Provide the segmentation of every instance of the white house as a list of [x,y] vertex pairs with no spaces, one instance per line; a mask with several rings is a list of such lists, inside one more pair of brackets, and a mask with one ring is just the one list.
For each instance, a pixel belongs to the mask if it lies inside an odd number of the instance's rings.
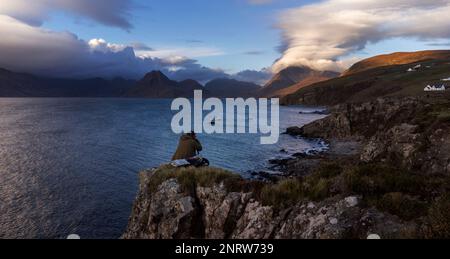
[[428,86],[424,88],[424,91],[427,92],[445,91],[446,91],[446,89],[445,85],[439,86],[437,87],[433,85],[433,86],[428,85]]
[[406,71],[409,72],[414,72],[420,69],[421,69],[422,65],[420,64],[415,66],[412,68],[410,68]]

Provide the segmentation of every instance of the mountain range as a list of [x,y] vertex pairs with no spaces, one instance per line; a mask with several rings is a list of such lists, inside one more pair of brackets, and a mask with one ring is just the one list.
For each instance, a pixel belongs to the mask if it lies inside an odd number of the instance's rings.
[[306,67],[289,67],[279,72],[263,87],[253,83],[240,81],[228,78],[220,78],[212,80],[204,85],[194,80],[190,79],[178,82],[170,79],[160,71],[153,71],[146,74],[142,79],[137,81],[118,78],[110,80],[100,78],[80,79],[46,78],[24,73],[17,73],[0,68],[0,97],[121,97],[144,98],[170,98],[183,97],[192,98],[194,90],[203,90],[204,96],[221,98],[275,97],[284,96],[310,84],[336,77],[338,73],[317,71]]
[[121,97],[144,98],[170,98],[183,97],[192,98],[194,90],[202,90],[205,97],[233,98],[238,97],[246,98],[251,97],[281,97],[283,104],[331,105],[349,101],[353,102],[370,100],[374,98],[386,96],[416,96],[425,94],[423,89],[426,85],[442,83],[441,79],[450,78],[450,51],[446,50],[437,51],[403,52],[377,56],[363,60],[355,64],[342,74],[330,71],[319,71],[303,66],[289,67],[274,75],[272,79],[263,86],[247,82],[243,82],[228,78],[221,78],[215,79],[203,85],[196,81],[190,79],[178,82],[170,79],[160,71],[153,71],[145,75],[142,79],[137,81],[120,78],[109,80],[100,78],[80,79],[47,78],[24,73],[17,73],[0,68],[0,97]]
[[209,82],[205,85],[205,89],[209,92],[209,94],[215,96],[213,97],[226,98],[240,97],[244,98],[255,97],[260,90],[261,90],[261,86],[256,84],[247,82],[243,82],[232,79],[220,78],[221,79],[216,79]]
[[234,97],[240,97],[247,98],[255,95],[261,88],[261,86],[251,83],[234,80],[225,78],[212,80],[204,86],[194,80],[189,79],[178,82],[170,79],[160,71],[153,71],[147,74],[139,81],[129,80],[118,78],[110,80],[100,78],[84,79],[74,79],[48,78],[22,73],[17,73],[4,69],[0,69],[0,97],[119,97],[142,98],[174,98],[181,97],[192,98],[195,90],[203,90],[203,95],[207,97],[217,97],[221,98]]
[[23,73],[15,73],[4,69],[0,69],[0,97],[115,97],[124,95],[135,82],[132,80],[128,80],[121,78],[117,78],[112,80],[108,80],[100,78],[94,78],[81,80],[73,79],[50,78],[40,77]]

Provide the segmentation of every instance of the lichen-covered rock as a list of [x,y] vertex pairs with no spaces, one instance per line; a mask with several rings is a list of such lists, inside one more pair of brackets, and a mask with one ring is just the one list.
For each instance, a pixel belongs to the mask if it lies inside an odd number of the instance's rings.
[[339,239],[348,237],[348,233],[351,233],[353,228],[357,225],[361,210],[353,206],[348,206],[347,200],[334,199],[330,199],[320,203],[311,203],[297,205],[283,223],[281,228],[277,233],[276,238],[287,239]]
[[416,115],[417,111],[423,108],[425,104],[414,98],[406,98],[404,99],[379,99],[375,101],[359,104],[344,104],[333,107],[331,115],[321,120],[316,121],[304,126],[301,130],[303,135],[307,137],[323,138],[328,139],[360,139],[369,138],[377,133],[389,130],[393,125],[397,125],[408,122]]
[[375,160],[384,158],[388,159],[394,157],[406,165],[412,163],[413,156],[417,149],[421,145],[418,145],[420,134],[416,133],[417,126],[404,123],[400,125],[396,126],[385,132],[381,132],[370,139],[363,149],[361,156],[361,161],[370,162]]
[[350,142],[355,141],[362,144],[360,160],[364,162],[389,162],[411,170],[417,170],[423,173],[432,174],[450,174],[449,166],[450,162],[450,129],[447,117],[449,112],[448,104],[431,104],[416,98],[382,98],[375,101],[359,104],[355,103],[339,105],[332,109],[333,113],[327,117],[309,124],[298,130],[305,137],[322,138],[332,141]]
[[[161,184],[156,192],[151,195],[147,193],[141,191],[136,201],[133,211],[133,216],[131,217],[129,227],[123,237],[128,238],[162,239],[183,238],[190,238],[195,234],[192,228],[195,224],[194,220],[198,220],[198,210],[194,198],[182,192],[180,186],[175,179],[171,179]],[[149,179],[146,175],[141,179]],[[145,186],[145,181],[141,186]]]
[[251,195],[249,194],[232,192],[228,194],[223,185],[219,185],[211,188],[203,187],[197,187],[197,195],[203,210],[203,214],[205,230],[205,238],[210,239],[221,239],[228,238],[234,228],[236,219],[243,214],[246,205]]
[[237,239],[268,239],[273,230],[275,226],[273,209],[270,207],[263,206],[257,201],[252,201],[248,202],[244,213],[237,223],[235,231],[233,233],[232,238]]
[[218,183],[211,186],[197,186],[191,191],[184,190],[176,178],[163,181],[154,190],[148,187],[152,185],[154,170],[141,172],[140,190],[136,199],[127,229],[122,238],[127,239],[188,239],[195,238],[218,239],[326,239],[355,238],[365,238],[370,234],[377,234],[387,237],[397,237],[404,228],[405,224],[396,218],[382,213],[374,209],[366,209],[359,207],[360,197],[348,197],[344,198],[336,197],[320,202],[301,201],[292,207],[280,211],[270,206],[265,206],[253,196],[253,192],[229,192],[223,183]]
[[310,138],[322,138],[326,139],[335,138],[341,139],[350,137],[352,135],[351,122],[349,118],[346,114],[342,113],[334,113],[329,116],[325,118],[311,123],[304,126],[300,129],[296,131],[300,135]]
[[376,234],[385,238],[402,238],[406,236],[410,236],[417,231],[414,224],[403,222],[396,217],[382,213],[377,210],[372,208],[366,209],[358,206],[360,197],[348,197],[344,199],[333,198],[317,203],[311,203],[300,204],[294,207],[287,218],[282,222],[281,227],[276,233],[275,238],[284,239],[339,239],[352,238],[365,239],[371,234]]
[[415,161],[414,166],[421,167],[423,171],[427,172],[431,174],[443,174],[450,175],[450,128],[444,126],[439,128],[431,130],[430,132],[426,132],[424,137],[427,145],[423,145],[421,149],[426,149],[423,155],[417,156]]

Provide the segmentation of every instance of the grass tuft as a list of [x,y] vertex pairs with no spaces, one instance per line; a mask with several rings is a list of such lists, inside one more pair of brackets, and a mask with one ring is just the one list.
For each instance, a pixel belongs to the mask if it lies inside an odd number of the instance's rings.
[[431,234],[430,238],[442,239],[446,239],[450,238],[450,195],[448,194],[438,199],[436,202],[435,201],[429,210],[428,216],[428,220],[430,224]]
[[181,168],[176,168],[165,166],[158,169],[154,174],[149,184],[149,189],[151,193],[156,192],[159,186],[164,182],[170,179],[177,179],[183,191],[189,192],[197,186],[206,187],[211,187],[216,184],[224,184],[227,190],[231,192],[236,191],[241,191],[244,181],[239,175],[230,172],[222,169],[211,167],[207,167],[197,168],[193,167]]
[[269,184],[264,186],[261,191],[260,196],[261,201],[264,206],[272,206],[277,209],[283,209],[294,205],[300,201],[304,198],[304,188],[303,184],[300,179],[287,179],[279,182],[275,184]]

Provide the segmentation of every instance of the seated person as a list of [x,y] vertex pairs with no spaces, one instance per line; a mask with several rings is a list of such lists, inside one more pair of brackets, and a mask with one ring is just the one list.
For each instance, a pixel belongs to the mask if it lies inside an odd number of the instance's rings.
[[172,158],[173,161],[178,160],[186,160],[192,165],[197,166],[195,167],[202,166],[209,166],[209,161],[203,158],[197,157],[198,153],[203,150],[203,148],[200,142],[197,138],[195,132],[192,132],[187,134],[182,135],[179,142],[178,147],[175,153]]

